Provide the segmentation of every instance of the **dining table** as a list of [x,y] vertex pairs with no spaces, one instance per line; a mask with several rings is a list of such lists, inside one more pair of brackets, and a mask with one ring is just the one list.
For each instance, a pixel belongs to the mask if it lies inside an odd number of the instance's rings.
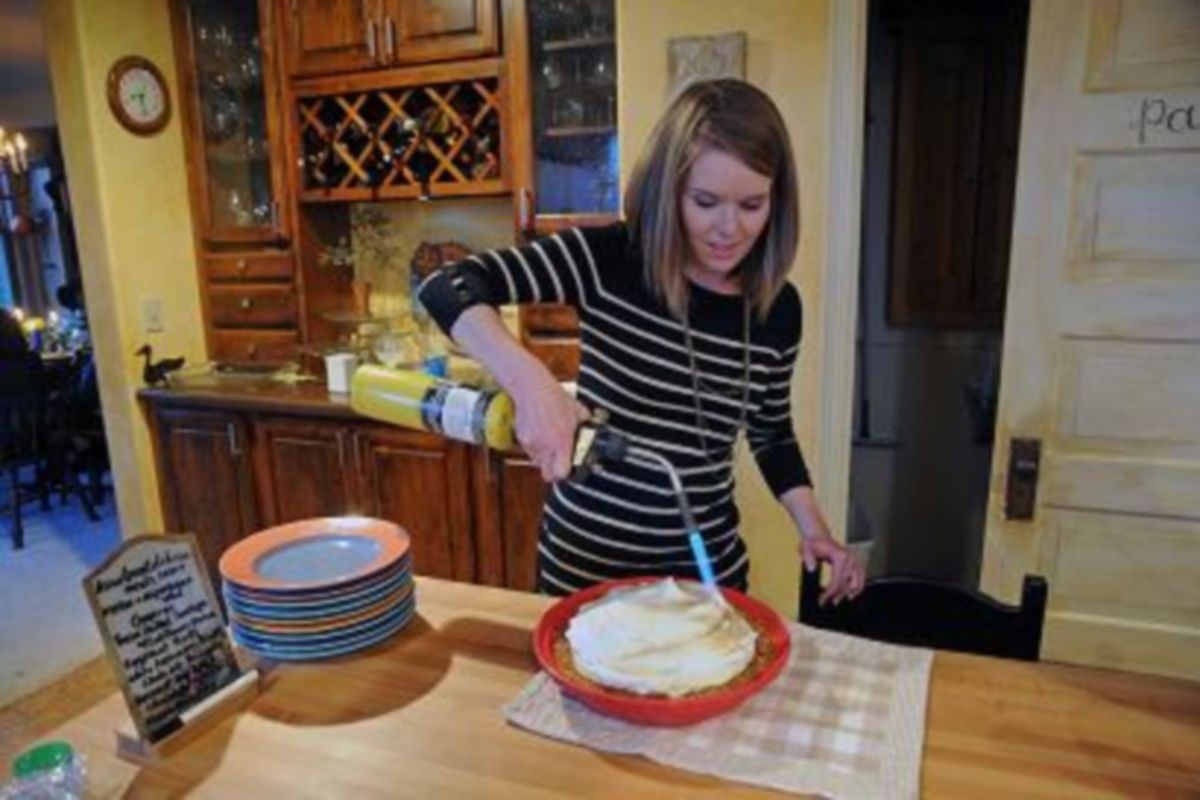
[[[256,698],[246,707],[225,717],[178,751],[151,765],[138,765],[117,757],[115,731],[129,724],[127,709],[118,691],[65,723],[45,738],[65,740],[86,757],[88,797],[305,797],[540,798],[563,797],[665,798],[750,798],[783,796],[778,792],[682,771],[638,756],[600,752],[538,736],[506,722],[502,710],[538,671],[530,639],[537,622],[555,600],[533,594],[429,578],[416,579],[417,615],[389,642],[351,656],[323,662],[279,664],[264,672]],[[936,651],[930,680],[920,783],[922,797],[1200,797],[1200,686],[1185,681],[1043,662],[1029,662]]]

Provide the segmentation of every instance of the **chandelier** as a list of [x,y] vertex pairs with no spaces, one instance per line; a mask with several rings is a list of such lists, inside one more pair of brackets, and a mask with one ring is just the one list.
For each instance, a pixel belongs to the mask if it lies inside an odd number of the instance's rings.
[[0,128],[0,167],[14,174],[22,174],[28,170],[28,163],[27,156],[28,144],[24,136],[18,132],[11,136],[2,128]]

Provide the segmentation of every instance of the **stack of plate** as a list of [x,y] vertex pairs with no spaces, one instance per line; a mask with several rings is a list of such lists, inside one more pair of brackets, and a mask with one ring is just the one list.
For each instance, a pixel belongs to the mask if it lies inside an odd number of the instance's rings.
[[304,661],[342,656],[379,643],[398,632],[411,618],[415,608],[408,534],[392,523],[360,517],[339,517],[305,520],[264,530],[236,543],[223,554],[219,564],[232,635],[240,645],[270,660]]

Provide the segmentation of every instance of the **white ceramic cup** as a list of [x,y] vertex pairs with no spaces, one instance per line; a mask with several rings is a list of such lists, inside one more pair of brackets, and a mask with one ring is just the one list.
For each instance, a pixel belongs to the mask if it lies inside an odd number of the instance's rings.
[[327,385],[330,392],[337,393],[349,393],[352,379],[358,364],[358,357],[352,353],[333,353],[325,356],[325,362],[327,378]]

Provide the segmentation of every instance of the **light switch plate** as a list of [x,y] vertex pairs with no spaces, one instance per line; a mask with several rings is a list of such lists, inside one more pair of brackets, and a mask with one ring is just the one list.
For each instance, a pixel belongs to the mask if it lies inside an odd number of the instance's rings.
[[147,333],[155,333],[162,332],[164,328],[163,321],[162,302],[160,297],[156,295],[145,295],[140,298],[140,311],[143,331]]

